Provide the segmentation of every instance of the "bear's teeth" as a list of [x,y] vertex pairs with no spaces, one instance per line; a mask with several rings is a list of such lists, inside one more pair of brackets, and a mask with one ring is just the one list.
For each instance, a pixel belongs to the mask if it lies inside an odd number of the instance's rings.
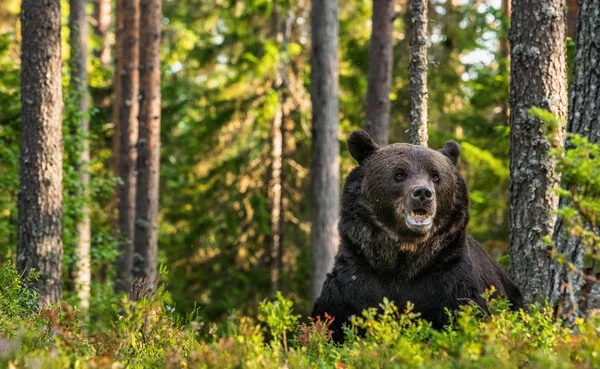
[[417,214],[419,215],[414,216],[414,219],[417,221],[422,223],[426,218],[427,220],[427,216],[425,215]]
[[409,224],[421,226],[422,225],[427,225],[431,224],[432,221],[432,217],[428,214],[417,214],[413,212],[415,211],[411,211],[410,215],[407,216],[407,221]]

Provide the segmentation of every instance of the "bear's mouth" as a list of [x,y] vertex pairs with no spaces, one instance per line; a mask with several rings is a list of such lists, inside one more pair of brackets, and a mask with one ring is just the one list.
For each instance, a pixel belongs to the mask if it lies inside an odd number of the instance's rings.
[[426,210],[422,209],[416,209],[407,214],[405,218],[407,226],[411,229],[424,230],[432,226],[433,221],[433,214],[429,214]]

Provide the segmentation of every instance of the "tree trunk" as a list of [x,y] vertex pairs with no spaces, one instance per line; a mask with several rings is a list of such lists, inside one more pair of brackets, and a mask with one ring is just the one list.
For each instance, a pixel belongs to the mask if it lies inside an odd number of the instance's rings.
[[[504,38],[508,33],[508,30],[503,28],[502,32],[502,36],[499,41],[499,52],[500,56],[504,58],[508,58],[510,53],[510,49],[509,45],[508,40]],[[510,19],[511,9],[511,0],[502,0],[501,7],[502,11],[506,17]]]
[[285,125],[287,117],[287,91],[288,87],[287,72],[288,58],[289,60],[288,46],[292,25],[295,15],[290,10],[282,23],[278,8],[273,14],[273,28],[276,39],[281,41],[280,50],[282,56],[278,64],[275,78],[274,87],[277,91],[279,96],[279,105],[275,113],[271,130],[271,160],[269,194],[271,209],[271,233],[269,249],[269,265],[271,281],[271,293],[281,290],[280,275],[282,271],[283,241],[285,222],[285,206],[284,196],[285,174],[283,166],[286,135]]
[[115,72],[120,74],[120,99],[114,102],[118,108],[119,140],[118,163],[118,175],[122,182],[118,187],[118,225],[121,235],[124,239],[119,246],[120,255],[117,259],[117,282],[116,287],[117,291],[130,292],[133,261],[133,247],[135,212],[136,168],[138,128],[137,122],[139,77],[138,73],[139,55],[139,2],[134,0],[117,0],[120,4],[116,7],[123,10],[123,31],[119,53],[120,61],[120,69]]
[[567,36],[571,38],[574,42],[577,36],[578,22],[578,0],[567,0]]
[[78,241],[75,252],[76,260],[74,277],[75,287],[80,303],[80,308],[85,311],[89,308],[91,274],[90,265],[91,225],[88,208],[89,186],[90,177],[88,167],[90,156],[87,136],[89,131],[89,122],[88,118],[89,102],[87,62],[87,44],[88,30],[86,12],[86,0],[70,0],[69,22],[70,36],[69,40],[70,48],[70,80],[75,92],[75,96],[78,100],[78,108],[80,115],[79,133],[83,136],[78,168],[82,194],[84,199],[84,203],[81,209],[79,221],[77,225]]
[[18,222],[17,267],[20,273],[26,274],[33,268],[39,273],[39,278],[35,284],[42,305],[52,304],[60,301],[62,297],[61,279],[62,261],[62,158],[63,154],[62,131],[61,34],[61,12],[59,0],[23,0],[21,10],[22,44],[21,73],[21,104],[20,169],[20,185],[18,201]]
[[[502,76],[509,73],[508,68],[510,61],[510,47],[507,36],[508,36],[509,21],[511,12],[511,0],[502,0],[501,7],[505,17],[501,25],[502,28],[500,33],[499,42],[499,55],[501,58],[499,65],[499,74]],[[499,116],[501,123],[506,126],[510,126],[509,115],[509,104],[507,99],[503,99]]]
[[[119,178],[119,164],[120,142],[119,103],[122,99],[121,85],[122,55],[122,47],[124,35],[123,26],[124,28],[124,0],[115,0],[115,17],[114,32],[115,36],[114,53],[113,90],[113,125],[112,148],[112,171],[115,178]],[[111,196],[109,207],[112,228],[116,236],[118,236],[119,228],[118,203],[119,205],[119,191],[120,185],[117,184]],[[99,276],[100,281],[106,281],[106,269],[100,271]]]
[[135,237],[134,277],[144,279],[149,292],[154,292],[157,280],[158,221],[160,145],[161,101],[160,78],[160,45],[162,14],[162,0],[141,0],[140,43],[140,104],[137,172],[137,179]]
[[559,176],[556,172],[554,162],[547,157],[552,142],[564,142],[564,128],[563,124],[551,130],[551,137],[545,136],[543,123],[527,111],[532,107],[543,108],[556,115],[559,120],[564,121],[567,113],[567,93],[564,3],[560,0],[512,0],[512,24],[509,36],[511,44],[511,58],[510,115],[511,125],[509,213],[510,237],[510,274],[521,288],[527,302],[543,302],[549,289],[551,258],[542,238],[552,236],[556,219],[552,212],[558,206],[558,196],[549,190],[559,185]]
[[415,145],[419,145],[427,147],[428,137],[427,123],[428,119],[427,109],[428,105],[427,76],[427,47],[428,7],[427,0],[411,0],[411,24],[410,44],[411,48],[410,61],[410,94],[411,98],[410,117],[410,127],[411,143]]
[[390,101],[389,96],[391,88],[391,84],[393,61],[393,23],[394,17],[393,0],[373,0],[372,29],[369,51],[369,59],[368,82],[366,102],[366,112],[365,129],[371,136],[376,143],[383,146],[388,144],[390,109]]
[[[580,5],[573,78],[571,85],[567,131],[587,137],[590,142],[596,144],[600,143],[600,87],[600,76],[598,72],[600,68],[600,46],[597,42],[600,38],[600,0],[582,0]],[[549,294],[550,302],[558,306],[558,314],[568,322],[573,322],[575,318],[585,316],[590,309],[598,309],[600,304],[600,291],[597,285],[588,285],[579,273],[570,273],[566,266],[555,262],[551,274],[551,282]],[[584,267],[583,258],[586,248],[578,237],[566,234],[567,225],[563,218],[558,218],[553,239],[558,253],[566,255],[579,271]]]
[[271,130],[271,159],[272,159],[270,171],[271,176],[269,186],[270,190],[271,220],[271,233],[269,249],[269,264],[271,283],[271,292],[274,293],[280,289],[279,277],[280,273],[279,262],[280,258],[282,230],[283,223],[282,200],[283,185],[282,181],[283,143],[283,110],[280,104],[275,113]]
[[111,0],[94,0],[94,30],[100,39],[100,45],[99,49],[95,51],[95,55],[99,60],[101,65],[105,67],[109,65],[111,56],[110,41],[108,36],[111,20]]
[[312,227],[311,232],[313,271],[312,300],[319,296],[327,272],[332,268],[339,241],[339,237],[337,228],[339,216],[339,145],[338,134],[339,122],[338,101],[339,97],[338,86],[338,0],[313,0],[311,12],[312,32],[311,88],[312,112],[312,177],[311,184],[312,214]]

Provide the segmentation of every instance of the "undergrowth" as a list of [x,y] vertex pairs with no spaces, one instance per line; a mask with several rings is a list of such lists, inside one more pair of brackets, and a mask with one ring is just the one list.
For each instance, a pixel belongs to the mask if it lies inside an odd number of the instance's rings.
[[36,296],[28,291],[12,265],[6,263],[0,270],[0,366],[11,368],[310,368],[595,368],[600,367],[600,318],[592,316],[588,321],[578,320],[575,326],[568,328],[553,319],[551,310],[533,307],[529,312],[511,312],[505,300],[489,300],[491,315],[482,315],[477,306],[467,306],[452,315],[451,324],[443,330],[435,330],[408,306],[401,309],[385,299],[379,309],[367,310],[346,329],[346,342],[342,345],[333,344],[328,327],[334,318],[326,317],[310,321],[294,314],[293,304],[279,293],[275,301],[264,301],[260,306],[257,318],[232,316],[221,326],[197,320],[193,314],[184,319],[178,318],[164,289],[160,289],[154,297],[135,303],[124,297],[108,296],[110,308],[103,319],[91,319],[67,304],[41,309],[36,302]]

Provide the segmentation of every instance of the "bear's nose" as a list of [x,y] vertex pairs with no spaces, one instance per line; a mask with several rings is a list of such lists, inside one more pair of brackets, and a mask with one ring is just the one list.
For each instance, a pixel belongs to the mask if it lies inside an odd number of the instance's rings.
[[433,192],[429,187],[425,186],[416,186],[418,187],[413,188],[412,193],[411,195],[413,200],[418,201],[424,204],[428,203],[432,201],[434,196]]

